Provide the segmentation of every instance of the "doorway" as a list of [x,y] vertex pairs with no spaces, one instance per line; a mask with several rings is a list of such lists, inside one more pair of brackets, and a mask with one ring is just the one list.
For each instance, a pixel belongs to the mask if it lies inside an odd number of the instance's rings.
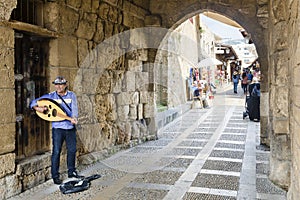
[[16,119],[16,153],[17,159],[22,159],[34,155],[41,154],[49,150],[50,144],[50,127],[48,122],[39,118],[29,107],[30,102],[34,99],[46,93],[49,88],[47,80],[48,75],[48,49],[49,39],[24,32],[15,32],[15,66],[14,70],[15,74],[15,79]]

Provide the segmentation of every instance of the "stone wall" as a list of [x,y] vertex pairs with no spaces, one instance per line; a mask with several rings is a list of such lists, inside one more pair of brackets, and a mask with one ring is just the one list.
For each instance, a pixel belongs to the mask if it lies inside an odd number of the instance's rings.
[[288,48],[291,48],[288,44],[289,33],[290,31],[287,25],[289,13],[288,14],[289,6],[282,1],[272,1],[270,5],[270,28],[273,32],[269,32],[270,36],[269,59],[270,59],[269,66],[269,83],[270,87],[269,94],[270,109],[269,111],[271,127],[270,138],[271,153],[270,156],[270,179],[282,187],[287,189],[290,183],[291,155],[291,146],[290,118],[290,91],[291,81],[290,76],[288,76],[290,68],[289,65],[289,55]]
[[70,88],[77,94],[80,114],[79,121],[82,128],[78,130],[78,136],[80,162],[87,164],[91,161],[88,153],[113,149],[115,145],[128,146],[147,140],[156,138],[156,130],[154,125],[155,104],[153,90],[149,89],[149,78],[152,72],[147,70],[148,51],[134,48],[145,40],[143,35],[139,37],[125,34],[118,34],[125,30],[145,26],[145,18],[147,11],[143,9],[144,5],[138,6],[127,1],[122,2],[117,0],[103,1],[78,1],[72,0],[65,3],[46,3],[46,10],[45,25],[48,29],[58,32],[60,37],[50,42],[50,81],[58,74],[64,75],[69,81]]
[[[15,104],[14,71],[14,32],[11,28],[0,26],[0,32],[1,36],[0,43],[0,80],[1,78],[0,87],[0,105],[1,103],[0,112],[0,157],[0,199],[4,199],[9,196],[12,196],[20,192],[21,190],[19,179],[15,172],[15,138],[16,132],[15,127],[16,119]],[[3,1],[0,1],[0,20],[8,20],[10,16],[9,14],[16,5],[16,1],[10,1],[5,7]]]
[[[289,199],[299,199],[299,146],[300,142],[298,138],[299,118],[298,78],[300,74],[298,53],[299,27],[298,10],[299,6],[297,1],[241,0],[180,1],[174,0],[163,1],[159,0],[151,0],[147,1],[135,0],[128,1],[124,0],[86,1],[70,0],[66,1],[45,1],[44,12],[44,26],[49,30],[57,32],[59,38],[51,40],[49,54],[50,72],[49,83],[58,74],[64,75],[69,80],[70,88],[77,93],[80,107],[80,121],[82,128],[78,133],[80,163],[90,164],[102,156],[94,152],[112,152],[122,146],[129,146],[148,139],[156,138],[155,115],[155,89],[153,85],[156,73],[154,63],[156,55],[155,50],[140,47],[147,43],[147,35],[119,34],[135,28],[151,26],[170,28],[175,28],[186,19],[207,9],[220,13],[236,21],[251,33],[256,45],[259,56],[263,74],[262,95],[264,107],[261,125],[263,143],[271,144],[271,171],[270,178],[277,184],[289,189]],[[6,198],[22,191],[22,187],[29,188],[49,178],[49,155],[39,157],[34,163],[39,163],[43,160],[43,166],[30,166],[28,162],[20,163],[16,168],[14,151],[15,145],[14,139],[16,132],[15,128],[14,81],[14,30],[3,25],[0,30],[2,36],[0,40],[1,77],[0,90],[1,108],[0,133],[2,137],[0,152],[0,186],[0,198]],[[16,0],[0,0],[0,20],[9,20],[9,14],[16,5]]]
[[289,128],[290,133],[291,149],[291,161],[290,165],[291,169],[289,186],[288,199],[300,199],[300,168],[299,170],[300,162],[300,145],[299,124],[300,120],[299,116],[300,110],[299,111],[300,101],[300,83],[299,79],[300,73],[300,62],[299,53],[300,49],[299,42],[299,35],[300,31],[299,26],[299,2],[294,0],[289,2],[284,5],[285,9],[281,11],[286,14],[285,19],[288,19],[287,36],[288,55],[289,61],[288,59],[289,89],[289,101],[287,102],[289,106],[289,120],[288,124],[285,124],[284,129]]

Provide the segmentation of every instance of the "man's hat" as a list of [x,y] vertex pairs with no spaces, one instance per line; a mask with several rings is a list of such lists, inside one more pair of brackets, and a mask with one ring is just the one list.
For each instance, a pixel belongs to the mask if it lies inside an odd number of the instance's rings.
[[67,83],[66,79],[62,76],[57,76],[56,79],[51,83],[56,84],[66,84]]

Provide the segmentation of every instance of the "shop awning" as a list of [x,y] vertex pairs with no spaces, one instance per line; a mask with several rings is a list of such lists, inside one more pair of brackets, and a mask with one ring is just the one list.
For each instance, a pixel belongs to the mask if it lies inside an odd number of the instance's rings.
[[197,67],[201,68],[202,67],[207,67],[211,66],[222,65],[223,63],[219,60],[218,59],[209,57],[209,58],[204,59],[200,61],[197,65]]

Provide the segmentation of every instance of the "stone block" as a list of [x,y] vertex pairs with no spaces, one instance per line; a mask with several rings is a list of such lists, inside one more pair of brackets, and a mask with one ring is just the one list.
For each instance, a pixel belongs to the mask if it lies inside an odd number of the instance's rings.
[[12,11],[17,7],[17,0],[11,0],[9,1],[1,1],[0,12],[0,19],[3,20],[9,21],[8,20],[10,19]]
[[289,120],[285,119],[273,119],[273,125],[274,133],[277,134],[285,134],[289,133]]
[[297,123],[299,124],[300,122],[300,115],[295,113],[300,113],[300,110],[298,106],[292,106],[291,109],[293,111],[291,111],[293,115],[293,120]]
[[[134,29],[130,30],[130,44],[131,46],[136,48],[139,49],[143,47],[156,47],[158,39],[163,39],[161,38],[155,38],[151,37],[152,35],[150,34],[148,29],[142,28],[140,29]],[[142,23],[141,25],[142,21],[139,21],[135,23],[140,23],[139,25],[140,26],[144,25]],[[133,17],[132,21],[137,19]]]
[[96,25],[96,29],[93,40],[94,41],[97,43],[99,43],[103,41],[104,39],[105,34],[104,33],[104,26],[102,21],[100,20],[98,20]]
[[49,65],[52,66],[58,66],[59,64],[59,58],[58,53],[59,55],[58,46],[58,40],[50,40],[49,43]]
[[88,1],[82,1],[81,4],[80,9],[82,12],[91,13],[92,12],[92,8],[93,2],[90,0]]
[[[73,8],[79,9],[80,8],[82,3],[80,1],[74,0],[69,0],[67,1],[66,2],[67,6]],[[88,2],[90,1],[85,1]]]
[[[4,178],[5,180],[5,184],[0,184],[1,185],[0,187],[5,187],[5,197],[7,197],[3,199],[5,199],[9,198],[18,194],[22,192],[22,186],[21,181],[20,181],[18,176],[16,175],[9,175]],[[0,191],[2,190],[1,188]]]
[[269,176],[270,180],[274,182],[282,187],[286,187],[287,188],[290,183],[291,164],[290,161],[286,160],[279,160],[271,156],[270,157],[270,172]]
[[133,120],[137,119],[137,106],[135,105],[130,105],[129,108],[129,119],[135,119]]
[[[79,122],[82,123],[95,123],[96,121],[96,117],[94,108],[98,107],[94,104],[97,103],[98,98],[94,96],[84,95],[80,95],[82,96],[77,96],[78,101],[79,113]],[[95,102],[92,101],[92,99],[95,99]]]
[[127,61],[128,63],[128,71],[135,72],[142,72],[142,62],[137,60],[129,60]]
[[33,173],[35,174],[25,175],[23,178],[23,186],[24,190],[26,190],[34,187],[35,186],[36,186],[44,182],[45,180],[45,172],[43,171],[39,171],[37,172]]
[[121,93],[116,96],[116,101],[118,106],[128,105],[130,101],[131,97],[130,93],[124,92]]
[[[93,53],[89,52],[89,42],[87,40],[78,38],[78,62],[81,68],[82,67],[87,67],[86,63],[88,63],[89,67],[90,67],[89,63],[90,63],[94,60],[96,55]],[[85,66],[82,66],[83,65]]]
[[1,103],[0,112],[0,124],[9,123],[15,122],[16,118],[15,111],[15,103],[14,105],[15,99],[15,93],[14,89],[0,89],[0,105]]
[[288,117],[289,113],[288,106],[289,108],[288,93],[289,92],[288,89],[287,91],[285,86],[281,87],[274,87],[271,89],[272,91],[270,98],[272,103],[272,105],[270,105],[270,108],[273,109],[273,113],[274,117],[280,118],[283,117]]
[[134,121],[133,123],[132,121],[131,128],[131,133],[132,139],[141,139],[140,136],[140,130],[138,121]]
[[[0,36],[1,34],[0,42],[0,46],[3,47],[9,48],[13,49],[14,47],[14,40],[15,42],[14,34],[14,30],[12,29],[1,26],[0,29]],[[12,55],[13,57],[13,54]]]
[[288,74],[288,68],[286,65],[286,64],[288,61],[286,57],[286,53],[284,50],[283,52],[279,52],[274,55],[275,56],[273,62],[274,60],[275,74],[276,72],[274,81],[276,85],[281,86],[285,86],[287,85],[289,80],[286,74]]
[[141,91],[139,92],[140,96],[140,103],[145,103],[149,102],[149,98],[150,96],[148,91]]
[[[95,105],[92,107],[90,107],[91,111],[92,112],[93,112],[93,108],[97,118],[97,120],[102,122],[103,121],[115,121],[116,119],[116,110],[115,97],[113,94],[109,94],[107,95],[96,95],[95,98]],[[89,115],[92,113],[90,113],[86,113]]]
[[6,183],[6,178],[4,177],[5,178],[0,178],[0,199],[6,199],[7,185],[6,187],[5,181]]
[[143,119],[143,105],[141,102],[139,105],[138,103],[137,112],[137,118],[138,120]]
[[124,78],[123,87],[123,91],[126,92],[124,91],[130,92],[135,91],[135,73],[130,71],[126,71]]
[[22,161],[18,163],[17,168],[16,174],[20,176],[23,175],[28,175],[36,173],[38,171],[42,171],[51,166],[51,153],[47,153],[45,154],[31,157]]
[[147,72],[136,72],[135,76],[136,84],[136,90],[141,91],[148,91],[149,81],[149,73]]
[[105,136],[102,131],[102,129],[105,129],[106,124],[103,122],[99,123],[87,124],[82,125],[82,129],[78,132],[78,137],[81,142],[79,150],[82,153],[86,153],[96,151],[98,151],[102,149],[107,148],[111,145],[108,141],[108,140]]
[[110,7],[109,12],[108,10],[107,20],[114,23],[114,24],[118,24],[119,20],[119,14],[120,16],[119,11],[116,7]]
[[88,39],[86,40],[90,40],[92,39],[94,35],[96,30],[97,16],[96,14],[86,13],[84,13],[83,18],[79,21],[79,25],[77,30],[76,31],[76,36],[79,38]]
[[139,92],[132,92],[134,93],[130,93],[130,104],[134,104],[135,105],[139,104],[140,100],[139,102]]
[[0,51],[0,77],[1,81],[0,84],[0,88],[14,88],[14,80],[15,82],[14,73],[14,53],[13,49],[11,49],[1,48]]
[[140,18],[136,17],[134,17],[133,20],[134,20],[134,24],[136,28],[141,28],[145,27],[144,20]]
[[123,79],[124,75],[124,72],[120,70],[115,70],[113,73],[113,80],[115,80],[111,82],[111,89],[113,93],[119,93],[121,92],[123,83],[122,84],[124,77]]
[[61,6],[59,9],[61,14],[60,17],[59,29],[57,30],[67,35],[72,35],[78,28],[79,19],[79,15],[78,12],[70,7],[66,6]]
[[118,121],[117,130],[118,130],[117,133],[117,144],[124,144],[125,141],[128,136],[127,133],[128,135],[128,129],[127,131],[128,126],[127,124],[129,123],[119,122]]
[[[115,32],[114,33],[115,24],[111,22],[107,21],[105,21],[104,24],[104,32],[105,38],[109,38],[113,36]],[[116,38],[112,38],[115,40],[113,41],[117,43],[118,41]],[[115,45],[114,47],[112,47],[116,49]],[[114,45],[116,44],[112,44]]]
[[1,143],[0,150],[0,154],[8,153],[14,151],[15,147],[15,123],[6,123],[4,124],[0,124],[0,136],[1,134],[0,141],[0,145]]
[[9,174],[12,174],[15,170],[15,154],[13,153],[7,153],[9,154],[0,155],[0,178],[1,178]]
[[144,49],[139,49],[138,52],[138,60],[143,61],[147,61],[148,59],[148,50]]
[[[280,21],[279,20],[273,28],[272,35],[274,42],[274,47],[271,49],[282,54],[285,52],[286,53],[287,53],[288,45],[288,38],[287,40],[288,34],[288,29],[286,29],[286,21],[284,20]],[[284,59],[287,59],[287,55],[286,55],[280,58]],[[279,15],[277,16],[283,17],[283,15]],[[279,56],[275,56],[278,58],[279,60]]]
[[124,1],[123,6],[123,10],[128,12],[133,16],[140,17],[138,18],[144,19],[146,15],[146,11],[140,7],[139,7],[132,3],[128,1]]
[[293,74],[292,72],[293,78],[293,80],[292,78],[294,86],[298,86],[297,89],[298,91],[300,88],[299,89],[300,83],[300,78],[299,80],[300,72],[300,67],[297,67],[293,68]]
[[[95,86],[96,88],[96,93],[103,94],[111,93],[111,81],[113,81],[113,75],[111,72],[107,71],[105,71],[101,74],[97,74],[97,70],[95,69],[85,69],[83,75],[81,83],[83,84],[82,90],[83,88],[83,93],[90,94],[94,94],[95,92]],[[98,82],[99,82],[97,86],[97,84],[94,84]]]
[[262,117],[265,116],[269,116],[269,93],[267,92],[261,92],[260,104],[264,106],[260,106],[260,114]]
[[260,121],[260,143],[262,144],[266,144],[264,145],[270,146],[270,138],[269,140],[270,128],[269,117],[263,116],[261,116]]
[[58,55],[59,66],[68,67],[76,67],[78,66],[77,59],[77,39],[74,37],[69,37],[65,36],[67,37],[62,37],[57,39],[58,41],[58,46],[57,53],[58,51],[57,57]]
[[99,6],[99,10],[98,15],[99,15],[101,19],[106,20],[108,19],[108,14],[111,6],[108,4],[104,2],[101,2]]
[[93,13],[97,13],[97,12],[99,8],[99,1],[97,0],[92,0],[91,5],[91,12]]
[[161,22],[162,24],[160,16],[154,15],[147,15],[145,19],[145,25],[148,26],[161,27]]
[[55,31],[57,32],[60,28],[59,29],[59,25],[61,22],[61,17],[60,19],[58,4],[48,3],[44,5],[43,13],[44,15],[43,19],[45,28],[49,29],[47,30]]
[[129,111],[129,105],[125,105],[123,106],[118,106],[117,109],[118,117],[118,121],[126,121],[128,119]]
[[143,117],[145,118],[149,118],[154,117],[156,112],[155,108],[153,104],[151,104],[145,103],[147,104],[143,104]]

